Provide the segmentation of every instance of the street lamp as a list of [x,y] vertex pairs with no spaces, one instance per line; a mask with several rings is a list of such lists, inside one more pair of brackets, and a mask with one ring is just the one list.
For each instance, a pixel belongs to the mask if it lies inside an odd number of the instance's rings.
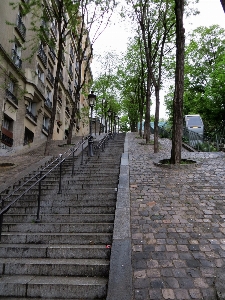
[[95,104],[96,98],[96,94],[95,96],[93,91],[90,92],[92,93],[88,95],[88,97],[89,107],[91,108],[91,112],[90,127],[90,136],[88,141],[89,149],[89,156],[93,156],[93,144],[92,127],[92,120],[93,108]]
[[112,113],[110,109],[106,112],[108,113],[109,125],[109,135],[111,139],[111,131],[110,124],[111,126],[110,121]]

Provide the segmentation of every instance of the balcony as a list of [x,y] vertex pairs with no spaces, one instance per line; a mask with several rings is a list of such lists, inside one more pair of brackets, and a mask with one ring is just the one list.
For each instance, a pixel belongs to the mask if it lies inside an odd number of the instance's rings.
[[65,111],[66,115],[70,118],[70,111],[68,106],[66,106]]
[[46,77],[49,81],[51,84],[52,85],[54,85],[54,75],[53,77],[52,72],[49,68],[48,70],[47,77]]
[[25,40],[26,34],[26,28],[24,24],[20,15],[17,16],[16,27],[17,31],[18,31],[23,39],[24,40]]
[[51,111],[52,109],[52,103],[49,98],[47,98],[44,103],[46,107],[47,106]]
[[27,109],[29,108],[26,108],[26,116],[29,116],[27,117],[33,121],[33,122],[37,123],[37,116],[34,116],[32,112]]
[[52,23],[51,30],[56,40],[58,32],[57,27],[53,24]]
[[7,99],[11,101],[12,103],[16,105],[17,108],[18,106],[18,100],[14,94],[8,89],[6,89],[6,95]]
[[44,50],[41,46],[38,51],[38,56],[42,62],[46,69],[47,65],[47,55],[46,55]]
[[2,131],[1,142],[6,145],[10,147],[14,146],[13,145],[13,134],[12,132],[8,130],[3,127],[2,126]]
[[53,48],[49,47],[49,52],[51,59],[52,57],[53,62],[55,62],[56,57],[55,50]]
[[58,99],[57,99],[60,105],[62,106],[62,97],[60,96],[58,96]]
[[12,59],[14,64],[17,68],[21,69],[22,65],[22,61],[20,57],[17,53],[15,49],[12,49]]

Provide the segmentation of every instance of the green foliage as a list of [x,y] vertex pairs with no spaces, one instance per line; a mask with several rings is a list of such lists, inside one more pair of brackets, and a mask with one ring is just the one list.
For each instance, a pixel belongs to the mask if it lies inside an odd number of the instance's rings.
[[[200,114],[202,117],[205,125],[209,131],[216,126],[223,120],[225,120],[225,89],[224,85],[225,75],[225,71],[224,67],[225,63],[225,30],[216,25],[208,27],[200,27],[193,31],[189,38],[189,42],[186,47],[185,60],[184,98],[183,114]],[[164,100],[171,119],[172,112],[173,86],[169,90]],[[170,64],[171,62],[170,69],[173,70],[174,63],[171,57]]]

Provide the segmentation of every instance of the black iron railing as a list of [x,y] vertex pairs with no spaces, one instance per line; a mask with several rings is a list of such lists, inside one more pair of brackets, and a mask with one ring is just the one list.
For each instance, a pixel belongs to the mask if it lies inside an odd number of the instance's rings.
[[49,69],[48,68],[47,78],[53,86],[54,83],[54,77],[51,70]]
[[19,31],[23,38],[24,40],[26,36],[26,28],[24,24],[20,15],[18,15],[17,18],[17,23],[16,23],[18,31]]
[[38,51],[38,55],[45,67],[47,66],[47,55],[46,55],[44,50],[41,46]]
[[6,97],[10,100],[15,104],[18,105],[18,100],[16,96],[8,89],[6,89]]
[[[43,180],[45,180],[47,176],[53,172],[58,170],[58,194],[62,194],[62,170],[63,164],[67,159],[72,158],[72,165],[71,176],[75,175],[74,174],[75,157],[75,153],[78,152],[78,149],[81,149],[81,165],[84,161],[84,147],[87,142],[93,137],[90,136],[83,137],[76,145],[65,152],[59,155],[59,157],[55,159],[42,169],[13,191],[3,199],[0,198],[1,203],[0,218],[0,241],[1,239],[3,220],[4,214],[8,212],[12,206],[16,203],[35,186],[38,186],[38,198],[36,218],[36,223],[40,222],[40,217],[41,195],[42,187],[41,185]],[[101,149],[106,145],[106,141],[108,140],[108,136],[105,136],[102,141],[99,142],[98,148]],[[25,190],[21,192],[22,188],[29,185]],[[13,196],[15,198],[10,201],[10,200]],[[21,193],[17,196],[16,194]],[[11,201],[6,204],[6,202]]]
[[1,142],[10,147],[14,146],[13,145],[13,139],[6,135],[7,134],[2,133],[1,136]]
[[28,115],[36,124],[37,122],[37,116],[33,116],[35,115],[30,111],[29,112],[28,108],[26,108],[26,115]]

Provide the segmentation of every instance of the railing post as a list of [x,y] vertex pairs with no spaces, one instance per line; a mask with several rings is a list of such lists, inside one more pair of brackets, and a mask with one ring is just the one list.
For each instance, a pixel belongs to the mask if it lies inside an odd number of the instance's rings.
[[58,194],[61,194],[62,193],[62,189],[61,191],[62,187],[61,184],[62,186],[62,181],[61,183],[62,179],[62,154],[59,154],[61,162],[60,163],[60,167],[59,182],[59,189]]
[[[41,195],[41,184],[42,180],[39,181],[39,185],[38,192],[39,190],[38,197],[38,203],[37,214],[36,221],[34,222],[39,223],[40,223],[40,209]],[[42,176],[42,171],[40,171],[40,179]]]
[[73,151],[73,155],[72,164],[72,177],[74,174],[74,161],[75,155],[75,151]]
[[[3,219],[3,212],[0,216],[0,242],[1,240],[2,231]],[[3,209],[4,205],[4,199],[2,200],[1,209]],[[1,197],[2,197],[0,194],[0,200],[1,202]]]
[[83,163],[83,145],[84,139],[82,135],[82,147],[81,160],[81,166]]

